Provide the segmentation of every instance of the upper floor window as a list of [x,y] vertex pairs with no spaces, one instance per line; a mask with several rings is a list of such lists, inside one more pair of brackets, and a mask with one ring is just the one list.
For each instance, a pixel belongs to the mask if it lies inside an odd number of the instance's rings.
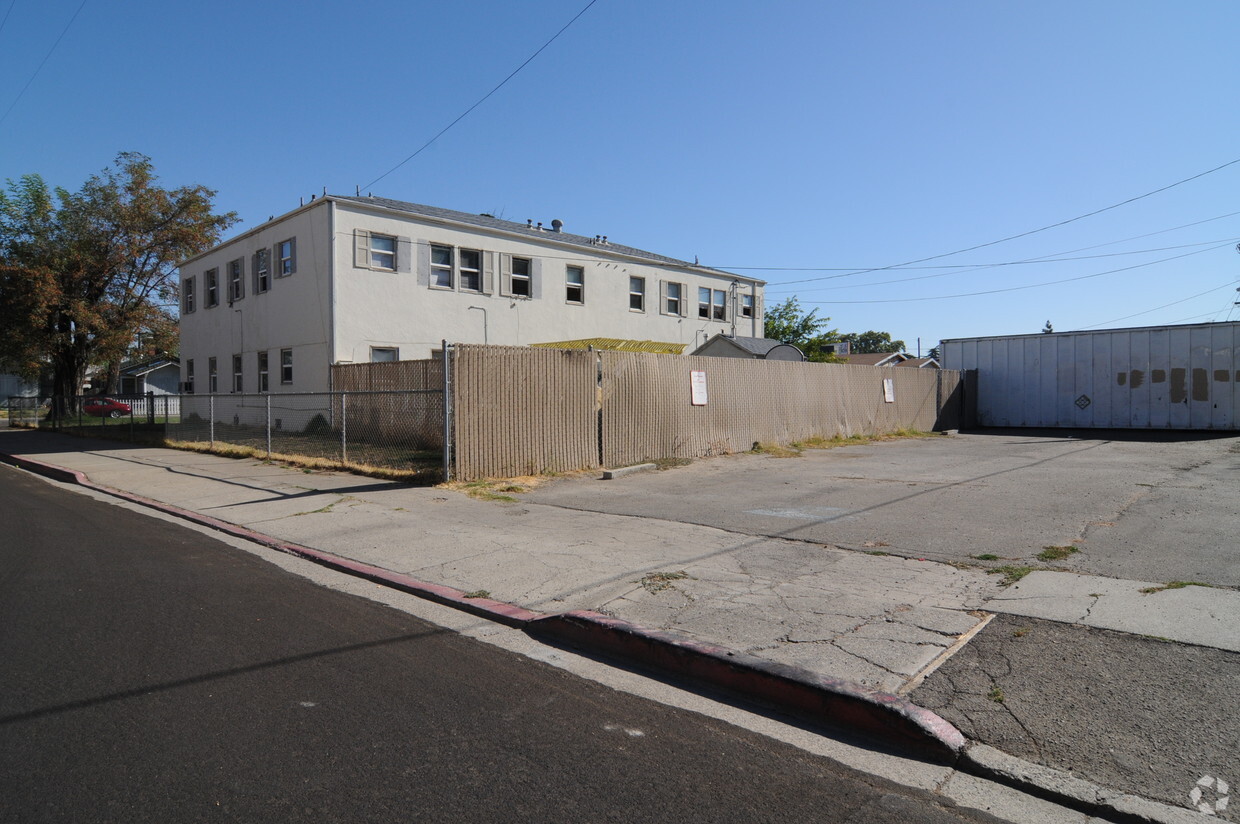
[[629,278],[629,305],[631,310],[638,311],[645,311],[645,278],[633,276]]
[[275,247],[276,261],[276,276],[281,277],[293,274],[296,270],[296,253],[295,238],[278,242]]
[[394,270],[396,266],[396,238],[392,236],[370,233],[370,264],[372,268],[390,269]]
[[354,232],[355,245],[354,252],[354,267],[386,271],[409,271],[409,239],[358,229]]
[[255,286],[255,294],[264,293],[270,289],[271,279],[271,269],[270,265],[271,253],[269,249],[264,248],[255,251],[253,263]]
[[708,319],[721,320],[726,320],[726,292],[722,290],[712,290],[708,288],[700,287],[698,291],[699,317]]
[[678,282],[663,282],[663,303],[662,312],[667,315],[680,316],[684,315],[684,300],[685,286]]
[[531,260],[527,258],[511,257],[510,292],[511,296],[525,297],[531,297],[532,293],[531,286]]
[[243,258],[239,258],[228,263],[227,267],[228,277],[228,295],[229,303],[242,299],[244,296],[244,283],[243,279],[244,271]]
[[580,266],[568,265],[566,268],[566,301],[572,303],[584,303],[584,268]]
[[454,249],[448,246],[432,245],[430,258],[431,262],[430,283],[431,287],[450,289],[454,288],[453,263]]
[[740,313],[742,317],[751,318],[755,317],[755,296],[751,294],[741,295],[741,300]]
[[195,309],[195,279],[191,277],[186,279],[182,283],[182,314],[192,313]]
[[218,269],[213,268],[204,273],[205,304],[207,308],[218,306],[219,302]]
[[466,291],[481,292],[483,287],[482,276],[481,251],[461,248],[459,255],[460,289]]

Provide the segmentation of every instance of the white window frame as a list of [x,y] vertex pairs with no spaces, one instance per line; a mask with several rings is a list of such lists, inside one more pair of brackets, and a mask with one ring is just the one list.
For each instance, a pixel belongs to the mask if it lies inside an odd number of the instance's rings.
[[258,393],[265,393],[269,391],[269,359],[267,350],[261,350],[256,353],[256,361],[258,380]]
[[219,305],[219,272],[218,267],[204,271],[204,276],[205,308],[212,308]]
[[[582,306],[585,302],[584,298],[585,286],[585,266],[566,264],[565,274],[566,290],[566,303]],[[578,280],[572,280],[575,273]]]
[[182,314],[189,314],[194,312],[196,308],[195,301],[195,277],[187,277],[182,284]]
[[228,280],[228,301],[230,305],[244,298],[245,294],[244,287],[244,257],[227,262]]
[[208,380],[209,394],[216,394],[218,391],[218,383],[217,358],[211,356],[208,360]]
[[[370,346],[370,363],[377,363],[395,362],[399,360],[399,347],[382,347]],[[392,357],[388,358],[384,357],[376,358],[376,353],[390,353]]]
[[260,294],[269,291],[271,287],[271,250],[264,248],[257,250],[254,255],[254,262],[255,294]]
[[293,383],[293,350],[290,348],[280,349],[280,354],[281,384],[286,385]]
[[[484,291],[483,253],[481,250],[460,248],[455,251],[459,288],[462,292],[480,293]],[[469,255],[476,256],[476,267],[466,266],[466,260]],[[466,286],[467,278],[474,278],[476,286]]]
[[751,318],[755,317],[756,300],[754,294],[742,294],[740,312],[742,318]]
[[234,354],[232,357],[232,366],[233,370],[232,377],[232,393],[241,393],[244,391],[243,372],[243,358],[241,354]]
[[712,315],[712,320],[723,322],[727,322],[727,293],[723,290],[713,290]]
[[186,360],[186,374],[184,388],[186,394],[194,394],[194,359],[191,358]]
[[[372,232],[368,236],[368,257],[370,268],[386,271],[396,271],[398,248],[398,238],[395,236]],[[390,241],[391,249],[376,248],[376,240],[383,241]],[[382,261],[390,258],[390,264]]]
[[[533,294],[533,260],[527,257],[511,256],[509,260],[510,271],[508,275],[509,294],[513,297],[532,298]],[[518,273],[518,268],[523,268],[524,272]],[[518,266],[519,261],[523,266]]]
[[[455,273],[457,256],[455,247],[442,244],[430,244],[430,288],[448,290],[454,290],[456,282]],[[448,263],[436,262],[436,251],[447,251]],[[441,282],[445,277],[447,282]]]
[[646,283],[646,278],[641,276],[629,276],[629,311],[645,313]]
[[276,277],[285,277],[296,273],[296,248],[295,237],[278,242],[275,246],[274,256],[277,262],[276,270]]
[[661,313],[670,316],[685,317],[685,297],[687,290],[687,284],[675,281],[662,281],[661,286]]

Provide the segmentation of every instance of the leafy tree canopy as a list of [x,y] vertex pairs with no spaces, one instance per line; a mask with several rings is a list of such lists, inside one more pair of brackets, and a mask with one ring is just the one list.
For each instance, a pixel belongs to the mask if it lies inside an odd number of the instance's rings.
[[896,353],[906,351],[906,346],[903,340],[893,340],[888,332],[879,332],[871,330],[863,333],[849,333],[841,335],[839,339],[850,343],[850,351],[855,354]]
[[[175,350],[176,264],[217,244],[223,231],[238,221],[235,213],[216,214],[213,210],[214,191],[198,185],[168,190],[159,186],[149,157],[127,152],[118,155],[113,166],[89,178],[77,193],[51,187],[37,174],[26,175],[0,192],[0,329],[0,364],[30,379],[50,368],[55,395],[70,396],[79,393],[88,365],[110,365],[107,391],[114,391],[121,360],[128,355]],[[140,339],[146,352],[133,348]]]
[[764,316],[764,334],[766,338],[797,346],[806,356],[808,360],[820,362],[838,360],[835,356],[825,351],[826,344],[839,340],[837,330],[825,329],[831,318],[819,317],[815,308],[807,313],[802,310],[796,297],[790,297],[784,302],[766,310]]

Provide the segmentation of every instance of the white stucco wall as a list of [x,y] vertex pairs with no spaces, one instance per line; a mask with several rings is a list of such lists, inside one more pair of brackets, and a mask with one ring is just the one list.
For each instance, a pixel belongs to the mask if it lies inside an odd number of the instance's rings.
[[[551,231],[491,230],[327,197],[250,231],[181,266],[182,279],[195,277],[195,312],[182,315],[181,368],[194,359],[196,392],[206,393],[208,357],[218,358],[218,392],[232,390],[232,354],[243,351],[245,392],[257,392],[256,351],[268,351],[271,392],[323,391],[329,388],[329,363],[369,362],[372,347],[397,348],[401,360],[427,358],[442,342],[514,345],[603,337],[683,343],[688,351],[720,332],[734,332],[744,336],[761,337],[762,288],[759,282],[689,266],[663,265],[627,257],[607,248],[565,243]],[[490,294],[461,290],[458,276],[451,291],[432,287],[428,275],[430,243],[482,251],[492,273]],[[297,271],[289,277],[273,278],[270,292],[254,295],[252,253],[291,237],[297,238]],[[399,238],[397,272],[357,265],[355,245],[358,230]],[[502,262],[507,254],[533,259],[536,278],[532,298],[501,296]],[[698,317],[698,287],[724,291],[730,295],[727,322]],[[246,262],[245,297],[227,305],[227,263],[240,257]],[[660,298],[662,280],[685,284],[683,317],[664,314]],[[566,266],[585,269],[584,303],[569,303],[566,292]],[[205,307],[205,271],[219,269],[221,300],[216,308]],[[645,277],[645,311],[630,310],[629,277]],[[294,382],[280,384],[279,349],[294,349]],[[755,318],[738,316],[742,294],[754,296]]]
[[[327,389],[331,314],[328,290],[330,239],[327,201],[319,201],[254,229],[181,266],[181,279],[195,278],[195,311],[181,316],[181,355],[183,380],[191,358],[194,362],[196,393],[208,392],[208,359],[218,358],[218,392],[229,392],[232,387],[232,355],[242,353],[245,392],[258,391],[257,351],[268,352],[269,392],[322,391]],[[296,271],[289,276],[272,276],[270,291],[256,294],[252,268],[254,252],[291,238],[296,242]],[[229,305],[226,263],[241,257],[244,262],[245,296]],[[214,267],[219,273],[220,301],[216,307],[207,307],[205,273]],[[294,382],[280,384],[280,349],[293,349]]]

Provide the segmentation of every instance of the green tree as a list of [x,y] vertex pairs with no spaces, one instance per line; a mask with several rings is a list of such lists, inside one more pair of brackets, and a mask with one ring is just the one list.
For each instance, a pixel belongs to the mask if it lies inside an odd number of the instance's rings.
[[807,313],[802,310],[795,295],[775,306],[767,309],[764,316],[764,334],[766,338],[797,346],[810,361],[823,362],[839,360],[824,350],[826,345],[839,339],[837,330],[825,328],[831,318],[819,317],[815,308]]
[[169,190],[158,186],[149,157],[135,153],[120,153],[112,167],[90,177],[78,192],[50,188],[40,175],[30,174],[9,183],[7,192],[0,192],[0,329],[0,363],[31,380],[48,368],[55,396],[70,397],[80,392],[88,365],[109,365],[109,391],[113,391],[120,363],[141,336],[146,345],[166,349],[174,345],[177,298],[176,263],[216,245],[222,232],[238,220],[234,212],[215,214],[213,208],[214,191],[198,185]]
[[879,332],[871,330],[863,333],[848,333],[840,336],[840,340],[850,342],[850,352],[857,354],[890,353],[902,352],[906,350],[906,344],[901,340],[893,340],[888,332]]

